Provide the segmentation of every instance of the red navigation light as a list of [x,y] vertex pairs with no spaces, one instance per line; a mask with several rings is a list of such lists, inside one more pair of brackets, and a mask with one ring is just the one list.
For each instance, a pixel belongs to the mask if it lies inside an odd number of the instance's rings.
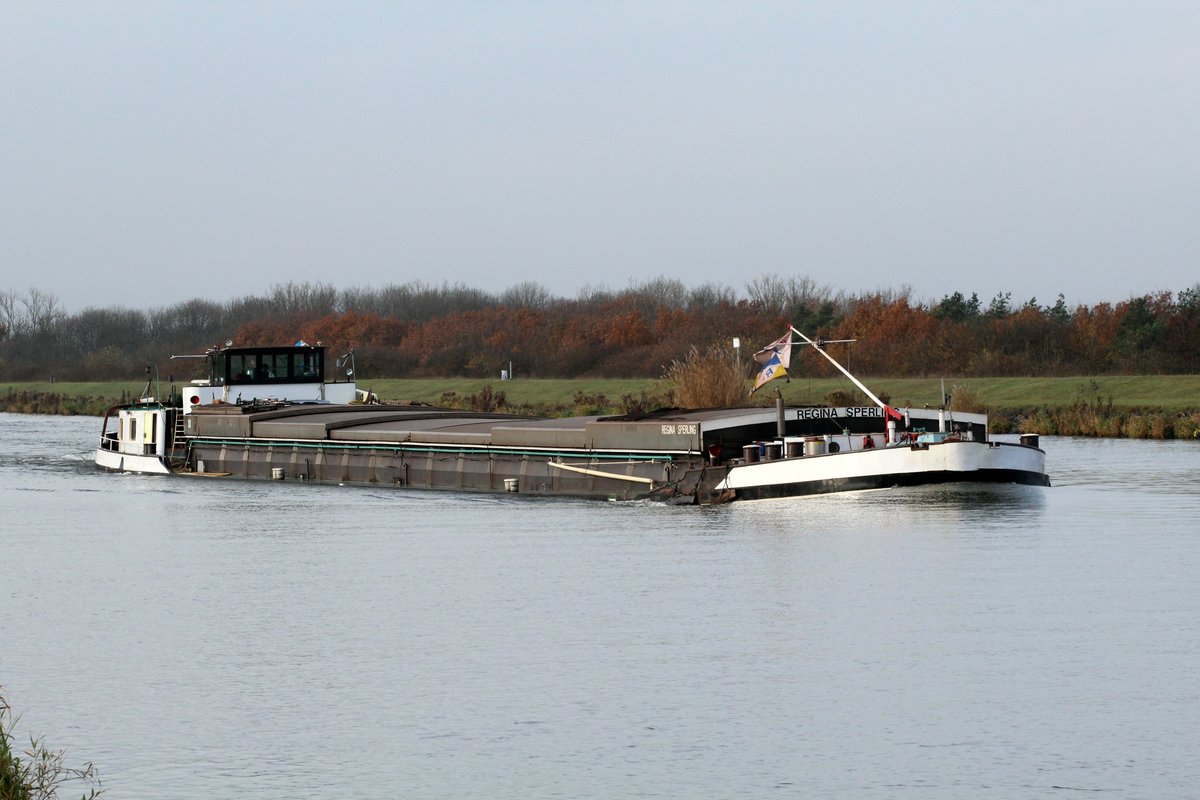
[[198,395],[192,395],[189,402],[193,405],[199,404],[201,400]]

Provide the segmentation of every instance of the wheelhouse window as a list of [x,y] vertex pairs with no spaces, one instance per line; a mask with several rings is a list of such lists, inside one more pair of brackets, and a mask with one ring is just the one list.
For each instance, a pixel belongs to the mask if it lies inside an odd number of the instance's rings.
[[258,368],[260,380],[267,381],[272,381],[291,378],[290,369],[290,358],[289,354],[268,353],[260,355]]
[[310,347],[283,347],[279,348],[231,348],[218,353],[214,365],[214,384],[241,384],[302,383],[323,382],[324,374],[323,366],[324,348]]
[[323,352],[305,348],[292,353],[292,361],[293,375],[299,380],[306,382],[317,381],[321,380],[323,373]]

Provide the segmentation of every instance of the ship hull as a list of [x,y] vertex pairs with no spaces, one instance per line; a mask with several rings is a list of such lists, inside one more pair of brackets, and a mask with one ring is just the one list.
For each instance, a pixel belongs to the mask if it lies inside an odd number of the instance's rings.
[[905,445],[869,450],[835,453],[733,466],[724,480],[714,488],[718,491],[733,491],[737,499],[758,499],[955,482],[1010,483],[1049,487],[1049,479],[1045,472],[1045,453],[1039,448],[1016,444],[948,441],[926,445]]
[[140,455],[117,452],[100,447],[95,450],[95,460],[96,466],[109,471],[167,475],[171,474],[171,470],[159,456],[149,455]]

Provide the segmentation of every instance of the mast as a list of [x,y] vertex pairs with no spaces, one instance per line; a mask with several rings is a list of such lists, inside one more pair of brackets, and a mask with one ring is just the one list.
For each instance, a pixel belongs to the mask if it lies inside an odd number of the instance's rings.
[[[842,373],[871,400],[883,410],[886,418],[890,408],[844,367],[824,350],[822,345],[808,337],[793,326],[789,326],[792,332],[799,336],[807,343],[813,347]],[[839,340],[843,341],[853,341],[851,340]]]

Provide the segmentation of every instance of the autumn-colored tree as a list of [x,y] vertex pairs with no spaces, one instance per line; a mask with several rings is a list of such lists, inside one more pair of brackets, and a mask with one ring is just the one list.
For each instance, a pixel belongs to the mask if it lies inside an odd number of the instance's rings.
[[[241,296],[222,304],[196,299],[153,310],[91,308],[68,314],[51,294],[0,290],[0,380],[32,380],[66,376],[100,380],[141,376],[148,362],[186,379],[187,367],[167,359],[172,354],[200,353],[231,338],[236,345],[287,345],[301,339],[342,352],[354,348],[360,375],[493,376],[512,363],[518,375],[653,377],[692,350],[740,337],[746,353],[777,339],[790,323],[814,338],[858,340],[855,345],[831,345],[837,357],[863,376],[1057,375],[1120,372],[1192,372],[1200,370],[1200,283],[1177,293],[1161,291],[1117,302],[1069,307],[1061,294],[1052,305],[1013,301],[1011,292],[1000,292],[984,304],[975,292],[953,291],[930,304],[914,300],[906,286],[858,295],[837,294],[802,275],[752,278],[741,292],[707,284],[691,289],[677,278],[654,278],[618,291],[588,286],[574,298],[557,298],[529,281],[496,295],[459,285],[428,285],[418,282],[375,289],[337,290],[324,284],[284,284],[261,296]],[[793,369],[820,375],[832,373],[825,361],[799,355]]]
[[932,364],[927,346],[935,337],[937,322],[922,308],[910,306],[906,297],[888,305],[877,295],[864,297],[835,328],[829,339],[856,339],[864,344],[853,349],[855,368],[867,375],[926,375],[940,371],[937,365]]

